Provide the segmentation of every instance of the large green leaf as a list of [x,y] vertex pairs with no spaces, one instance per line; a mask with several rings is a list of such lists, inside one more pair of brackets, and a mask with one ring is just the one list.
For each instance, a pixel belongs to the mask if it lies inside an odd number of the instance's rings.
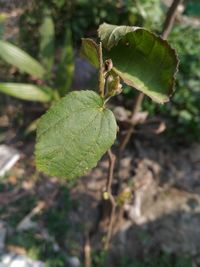
[[40,45],[40,51],[41,61],[44,67],[46,68],[49,75],[48,76],[51,74],[51,70],[54,62],[55,51],[54,42],[55,40],[54,24],[52,17],[48,14],[48,11],[46,11],[44,16],[42,24],[40,28],[40,38],[41,36]]
[[82,41],[81,51],[81,55],[91,63],[94,67],[99,68],[100,64],[99,63],[98,49],[98,45],[91,39],[87,38],[83,38]]
[[174,83],[175,79],[174,76],[177,70],[178,60],[174,49],[171,48],[167,41],[144,29],[136,27],[133,27],[109,25],[104,23],[99,29],[99,35],[105,49],[104,54],[105,58],[111,58],[113,62],[113,71],[120,76],[124,82],[149,96],[155,101],[159,103],[163,103],[168,101],[174,90]]
[[2,92],[8,95],[24,100],[32,101],[47,102],[51,101],[53,97],[53,92],[51,88],[44,87],[38,86],[31,84],[11,83],[0,83],[0,92]]
[[110,147],[113,143],[116,137],[117,127],[115,117],[111,111],[104,107],[103,99],[93,91],[75,91],[70,93],[54,105],[40,120],[37,131],[37,141],[35,154],[36,156],[36,162],[38,169],[48,174],[69,178],[74,178],[82,175],[95,166],[97,162],[101,157]]
[[56,75],[57,79],[56,78],[56,83],[55,87],[59,89],[58,90],[61,96],[64,96],[71,88],[72,83],[73,79],[75,63],[74,62],[74,54],[72,42],[71,30],[68,28],[66,31],[65,35],[64,42],[61,48],[60,62],[59,62],[57,71]]
[[17,47],[5,41],[0,40],[0,57],[8,63],[11,64],[19,69],[20,71],[25,72],[37,78],[43,78],[45,74],[45,70],[39,62],[37,61],[24,51]]

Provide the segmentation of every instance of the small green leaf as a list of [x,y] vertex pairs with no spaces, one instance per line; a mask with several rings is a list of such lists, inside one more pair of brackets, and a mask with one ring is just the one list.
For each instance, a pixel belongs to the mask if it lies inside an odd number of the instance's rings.
[[4,93],[11,96],[24,100],[32,101],[47,102],[51,101],[53,97],[53,92],[51,88],[43,87],[30,84],[12,83],[0,83],[0,92]]
[[0,40],[0,57],[8,63],[18,68],[20,71],[25,72],[37,78],[43,78],[45,74],[45,70],[38,61],[37,61],[24,51],[17,47],[5,41]]
[[119,75],[124,82],[129,85],[144,93],[158,103],[163,103],[168,101],[174,90],[175,73],[177,72],[178,59],[174,49],[171,48],[167,41],[144,29],[136,27],[118,26],[104,24],[99,27],[99,36],[104,46],[107,50],[104,51],[104,57],[112,59],[113,65],[113,71],[118,75]]
[[47,10],[46,13],[44,16],[42,24],[40,28],[40,35],[41,39],[40,44],[40,51],[41,61],[43,65],[47,70],[48,74],[50,74],[54,61],[55,50],[54,43],[55,32],[54,31],[54,23],[52,17],[48,14]]
[[39,170],[51,175],[69,178],[74,178],[82,175],[87,172],[97,164],[97,162],[113,143],[116,137],[117,127],[115,117],[111,111],[104,107],[103,99],[93,91],[75,91],[70,93],[54,105],[40,120],[37,131],[37,141],[35,153],[36,157],[36,164]]
[[60,96],[64,96],[71,88],[72,83],[73,79],[75,64],[74,58],[74,54],[72,42],[71,30],[69,29],[67,29],[65,35],[64,43],[63,44],[61,48],[61,52],[60,61],[58,65],[57,73],[56,77],[57,77],[55,85],[56,89],[57,87],[60,95]]
[[87,38],[83,38],[82,41],[81,51],[81,55],[91,63],[94,67],[99,68],[99,62],[98,49],[98,45],[91,39]]

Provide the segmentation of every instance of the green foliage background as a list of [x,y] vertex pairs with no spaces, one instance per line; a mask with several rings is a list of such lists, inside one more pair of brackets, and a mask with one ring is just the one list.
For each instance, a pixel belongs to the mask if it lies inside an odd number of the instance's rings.
[[[74,47],[80,47],[80,37],[96,36],[96,30],[99,24],[105,21],[109,23],[121,25],[133,25],[142,26],[152,30],[159,34],[161,31],[166,9],[160,0],[148,0],[134,1],[128,0],[124,2],[120,1],[76,0],[78,1],[53,0],[47,1],[43,0],[39,1],[33,0],[27,7],[26,11],[21,18],[21,40],[27,40],[26,36],[31,33],[34,38],[23,44],[36,56],[37,47],[39,44],[39,38],[37,29],[41,22],[41,13],[44,8],[48,8],[51,12],[56,26],[56,39],[58,43],[62,37],[62,33],[66,25],[71,28]],[[172,134],[187,140],[200,140],[199,132],[200,130],[200,78],[200,49],[199,45],[200,41],[200,33],[197,27],[191,25],[186,25],[176,24],[169,38],[170,43],[176,48],[180,59],[180,65],[179,72],[177,76],[176,92],[171,102],[166,105],[161,106],[154,103],[150,100],[146,99],[143,105],[144,109],[149,111],[150,115],[160,114],[165,118],[168,123],[166,132],[170,137]],[[200,16],[199,4],[197,0],[192,1],[184,1],[186,8],[183,13],[188,16]],[[132,89],[125,88],[125,99],[133,96]]]

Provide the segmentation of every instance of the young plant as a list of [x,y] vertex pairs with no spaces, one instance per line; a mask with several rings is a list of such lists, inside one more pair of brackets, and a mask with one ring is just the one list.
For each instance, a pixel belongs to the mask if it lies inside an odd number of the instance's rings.
[[40,120],[37,131],[37,142],[35,151],[37,168],[45,173],[71,179],[78,177],[88,172],[91,168],[95,167],[98,161],[106,151],[108,151],[115,140],[118,127],[114,115],[107,105],[109,99],[122,91],[120,81],[122,81],[150,97],[153,100],[158,103],[163,103],[167,102],[174,91],[175,74],[177,70],[178,60],[174,49],[171,48],[167,41],[145,29],[137,27],[121,26],[111,25],[104,23],[99,28],[98,32],[100,40],[100,44],[95,43],[92,39],[83,39],[81,51],[82,55],[94,66],[99,69],[99,86],[98,91],[75,91],[68,94],[55,104]]
[[67,30],[64,37],[64,40],[60,55],[60,61],[54,76],[58,78],[52,79],[53,73],[53,68],[56,54],[55,43],[54,23],[48,10],[44,10],[44,17],[40,29],[40,48],[39,55],[42,63],[39,62],[24,51],[16,46],[6,41],[0,40],[0,58],[17,68],[20,72],[29,74],[36,82],[35,84],[19,83],[10,83],[0,82],[0,92],[7,94],[20,99],[30,101],[47,102],[51,103],[63,96],[68,92],[71,86],[73,76],[74,68],[73,50],[71,38],[71,32]]

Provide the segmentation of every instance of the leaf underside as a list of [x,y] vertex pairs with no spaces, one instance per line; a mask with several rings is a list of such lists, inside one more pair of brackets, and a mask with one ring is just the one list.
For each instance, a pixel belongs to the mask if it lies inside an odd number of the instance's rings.
[[121,26],[113,25],[105,23],[104,23],[102,24],[101,24],[98,30],[98,34],[102,42],[104,48],[108,49],[109,50],[119,42],[119,40],[129,32],[133,31],[135,29],[139,27]]
[[144,29],[136,27],[121,26],[109,25],[104,23],[100,27],[98,32],[105,49],[104,54],[104,58],[111,58],[114,66],[113,71],[120,76],[125,83],[144,93],[158,103],[163,103],[168,101],[174,90],[175,75],[177,71],[178,60],[174,49],[171,48],[167,41]]
[[95,167],[97,162],[113,143],[116,137],[116,133],[117,129],[115,117],[111,111],[105,108],[102,98],[99,95],[92,91],[75,91],[70,93],[54,105],[40,120],[37,131],[37,141],[35,153],[36,157],[36,164],[38,169],[48,174],[63,177],[70,179],[80,176],[87,172],[92,168]]

